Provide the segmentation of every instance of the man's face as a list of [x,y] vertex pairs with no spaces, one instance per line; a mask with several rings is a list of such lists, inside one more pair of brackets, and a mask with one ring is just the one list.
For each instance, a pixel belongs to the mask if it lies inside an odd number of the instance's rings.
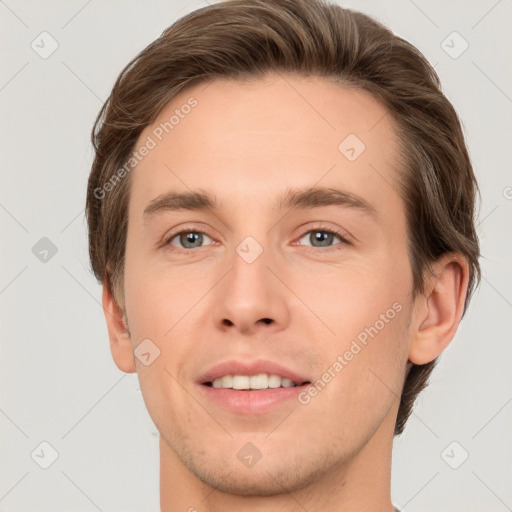
[[[371,95],[317,79],[274,75],[252,82],[218,80],[182,91],[143,132],[135,149],[146,143],[149,135],[156,143],[132,173],[125,269],[125,307],[134,348],[148,338],[161,353],[149,366],[136,361],[144,401],[164,443],[166,456],[215,488],[239,494],[271,494],[296,489],[332,474],[372,443],[390,446],[407,359],[412,277],[407,250],[406,218],[397,186],[397,148],[391,116]],[[213,375],[235,375],[236,387],[246,387],[250,374],[291,374],[299,381],[314,383],[284,389],[228,390],[204,383],[210,370],[221,363],[229,363]],[[208,193],[218,201],[216,209],[157,209],[143,213],[153,200],[167,193]],[[303,191],[315,187],[340,190],[356,201],[318,206],[286,204],[286,191]],[[167,135],[159,129],[178,109],[182,114]],[[279,379],[262,377],[251,381],[256,386],[288,384]],[[182,109],[191,96],[198,105]],[[230,385],[230,377],[215,382]]]

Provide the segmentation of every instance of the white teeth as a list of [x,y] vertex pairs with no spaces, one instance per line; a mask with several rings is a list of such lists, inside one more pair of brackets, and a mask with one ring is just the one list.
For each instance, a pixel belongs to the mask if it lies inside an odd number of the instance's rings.
[[[221,386],[225,388],[232,388],[233,386],[233,380],[234,380],[232,375],[227,375],[221,378]],[[218,380],[220,379],[215,379]]]
[[281,385],[284,387],[293,387],[294,385],[294,384],[291,380],[287,378],[283,378],[282,381]]
[[244,390],[242,389],[247,389],[251,386],[249,386],[250,382],[250,377],[248,376],[242,376],[237,375],[233,376],[233,389]]
[[254,376],[234,375],[227,375],[213,380],[212,385],[215,388],[230,388],[240,390],[255,389],[253,390],[283,387],[287,388],[297,386],[292,380],[273,374],[259,374]]
[[250,388],[253,389],[263,389],[268,388],[268,375],[266,374],[258,374],[260,375],[252,376],[250,378]]
[[270,375],[269,377],[268,384],[270,388],[277,388],[281,386],[281,377],[277,375]]

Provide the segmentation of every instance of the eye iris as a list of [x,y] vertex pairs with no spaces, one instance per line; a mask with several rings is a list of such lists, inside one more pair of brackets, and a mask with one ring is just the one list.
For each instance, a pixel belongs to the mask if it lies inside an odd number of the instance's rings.
[[202,241],[202,233],[194,232],[188,232],[186,233],[182,233],[180,236],[180,243],[186,248],[191,248],[186,244],[190,243],[192,244],[198,240]]
[[[310,234],[310,240],[314,246],[314,244],[318,243],[320,244],[316,246],[329,246],[333,241],[334,234],[327,231],[312,231]],[[203,233],[199,232],[184,232],[180,234],[180,243],[186,248],[194,248],[193,244],[197,242],[202,242],[203,237]],[[193,247],[189,247],[190,243]]]
[[320,242],[321,246],[328,246],[331,241],[332,243],[332,237],[335,236],[331,233],[330,233],[323,231],[314,231],[312,235],[313,238],[315,242]]

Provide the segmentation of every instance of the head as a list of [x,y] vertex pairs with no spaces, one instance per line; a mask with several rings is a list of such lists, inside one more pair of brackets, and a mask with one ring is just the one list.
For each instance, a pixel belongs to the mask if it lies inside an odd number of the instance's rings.
[[[232,0],[202,8],[178,20],[125,67],[97,118],[92,136],[95,154],[87,192],[90,255],[93,272],[104,287],[104,303],[114,361],[124,371],[137,371],[148,411],[176,457],[202,480],[218,484],[237,467],[236,452],[250,440],[278,474],[289,474],[290,464],[296,469],[296,485],[344,460],[349,461],[385,423],[396,436],[402,432],[418,394],[425,386],[437,359],[452,339],[480,276],[474,216],[477,187],[458,115],[441,90],[438,75],[418,50],[366,15],[314,0]],[[269,432],[282,420],[283,411],[241,418],[203,402],[196,379],[213,362],[256,357],[277,360],[318,382],[317,393],[304,394],[302,403],[287,404],[290,417],[270,436]],[[233,489],[269,487],[263,463],[232,481]],[[133,356],[133,349],[149,338],[160,354],[148,367]],[[294,459],[272,458],[293,432]],[[163,198],[168,192],[204,194],[180,199],[179,208],[161,208],[178,199]],[[231,449],[234,461],[215,474],[216,464]],[[300,197],[290,189],[322,188]],[[322,243],[310,233],[327,235]],[[246,249],[254,258],[242,258]]]

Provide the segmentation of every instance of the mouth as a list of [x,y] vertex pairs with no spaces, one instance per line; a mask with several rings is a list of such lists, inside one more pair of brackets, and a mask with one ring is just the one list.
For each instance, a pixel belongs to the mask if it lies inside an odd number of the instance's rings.
[[288,402],[295,400],[298,405],[297,396],[311,384],[311,379],[279,364],[266,360],[249,361],[227,361],[214,366],[196,380],[202,395],[210,403],[232,413],[251,415],[261,414],[272,411]]
[[225,375],[203,383],[202,384],[209,387],[219,389],[230,389],[242,391],[258,391],[285,388],[299,387],[310,383],[310,381],[300,381],[296,382],[287,377],[276,374],[271,374],[262,373],[255,375]]

